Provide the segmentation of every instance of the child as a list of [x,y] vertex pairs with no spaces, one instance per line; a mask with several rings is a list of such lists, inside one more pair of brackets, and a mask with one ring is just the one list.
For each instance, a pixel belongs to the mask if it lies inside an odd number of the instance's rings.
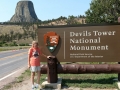
[[[28,54],[28,68],[30,68],[31,72],[31,77],[32,85],[32,89],[34,90],[34,88],[39,88],[40,74],[40,55],[44,56],[44,57],[48,58],[51,56],[47,56],[43,54],[42,53],[39,47],[38,46],[38,42],[37,41],[33,41],[32,43],[32,47],[29,49]],[[37,83],[38,84],[34,85],[34,81],[35,71],[37,74]]]

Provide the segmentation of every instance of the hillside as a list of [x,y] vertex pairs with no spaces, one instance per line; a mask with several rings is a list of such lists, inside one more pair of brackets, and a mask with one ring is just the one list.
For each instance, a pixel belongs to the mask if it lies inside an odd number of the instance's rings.
[[33,25],[31,26],[29,26],[25,25],[27,26],[17,25],[0,25],[0,43],[2,41],[9,42],[7,43],[15,41],[17,44],[25,43],[23,44],[27,43],[29,44],[34,40],[36,40],[37,36],[36,38],[36,33],[34,27],[33,29]]
[[10,42],[14,42],[13,41],[17,43],[17,44],[26,43],[30,44],[33,40],[37,40],[37,35],[36,31],[37,29],[37,25],[42,26],[49,26],[64,25],[70,25],[81,24],[85,24],[85,17],[79,17],[69,16],[69,18],[63,17],[62,16],[60,17],[59,18],[45,21],[40,21],[36,23],[12,23],[8,22],[6,23],[2,23],[0,26],[0,43],[1,41],[4,42],[4,41],[8,43]]
[[83,16],[76,17],[72,16],[67,17],[69,18],[63,17],[62,16],[60,17],[59,18],[50,20],[44,21],[41,22],[41,26],[50,26],[63,25],[67,25],[80,24],[86,24],[86,18]]
[[19,33],[23,33],[23,31],[22,26],[16,25],[0,25],[0,35],[5,34],[5,33],[10,34],[11,31],[14,31],[14,33],[21,32]]

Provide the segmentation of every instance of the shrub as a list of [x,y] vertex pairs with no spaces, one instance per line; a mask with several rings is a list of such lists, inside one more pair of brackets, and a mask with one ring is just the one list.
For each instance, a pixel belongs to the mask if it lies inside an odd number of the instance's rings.
[[23,44],[19,44],[19,46],[26,46],[26,45],[22,43]]
[[2,44],[0,44],[0,47],[2,47]]
[[27,44],[26,42],[26,46],[29,46],[28,42]]

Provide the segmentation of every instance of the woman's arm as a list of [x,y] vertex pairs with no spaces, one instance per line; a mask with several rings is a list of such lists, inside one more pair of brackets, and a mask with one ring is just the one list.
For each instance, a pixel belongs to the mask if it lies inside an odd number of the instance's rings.
[[40,48],[39,50],[40,56],[42,56],[48,58],[51,56],[48,56],[42,53]]
[[46,57],[48,56],[42,53],[41,56]]
[[39,54],[44,57],[48,58],[52,57],[50,55],[48,56],[42,53],[43,54]]
[[32,49],[30,48],[28,52],[28,68],[30,68],[31,67],[30,62],[31,55],[32,53]]
[[28,54],[28,68],[32,67],[30,65],[30,54]]

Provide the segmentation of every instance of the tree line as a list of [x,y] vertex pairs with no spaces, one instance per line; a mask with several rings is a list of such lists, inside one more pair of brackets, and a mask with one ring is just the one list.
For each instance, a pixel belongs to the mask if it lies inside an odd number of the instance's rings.
[[120,0],[92,0],[90,4],[90,8],[85,12],[86,14],[86,19],[87,23],[117,23],[118,21],[118,17],[120,17]]
[[[70,24],[69,21],[71,21],[71,22],[73,21],[73,19],[75,19],[75,18],[86,18],[84,15],[73,16],[73,15],[71,15],[67,17],[61,16],[59,18],[56,19],[52,19],[50,20],[49,18],[48,20],[44,20],[43,22],[42,20],[38,20],[36,22],[0,22],[0,25],[21,25],[21,26],[28,25],[30,26],[34,24],[41,25],[41,24],[47,24],[52,22],[55,22],[55,21],[66,20],[67,21],[67,24]],[[70,23],[73,24],[73,23]],[[74,24],[75,24],[75,23]]]

